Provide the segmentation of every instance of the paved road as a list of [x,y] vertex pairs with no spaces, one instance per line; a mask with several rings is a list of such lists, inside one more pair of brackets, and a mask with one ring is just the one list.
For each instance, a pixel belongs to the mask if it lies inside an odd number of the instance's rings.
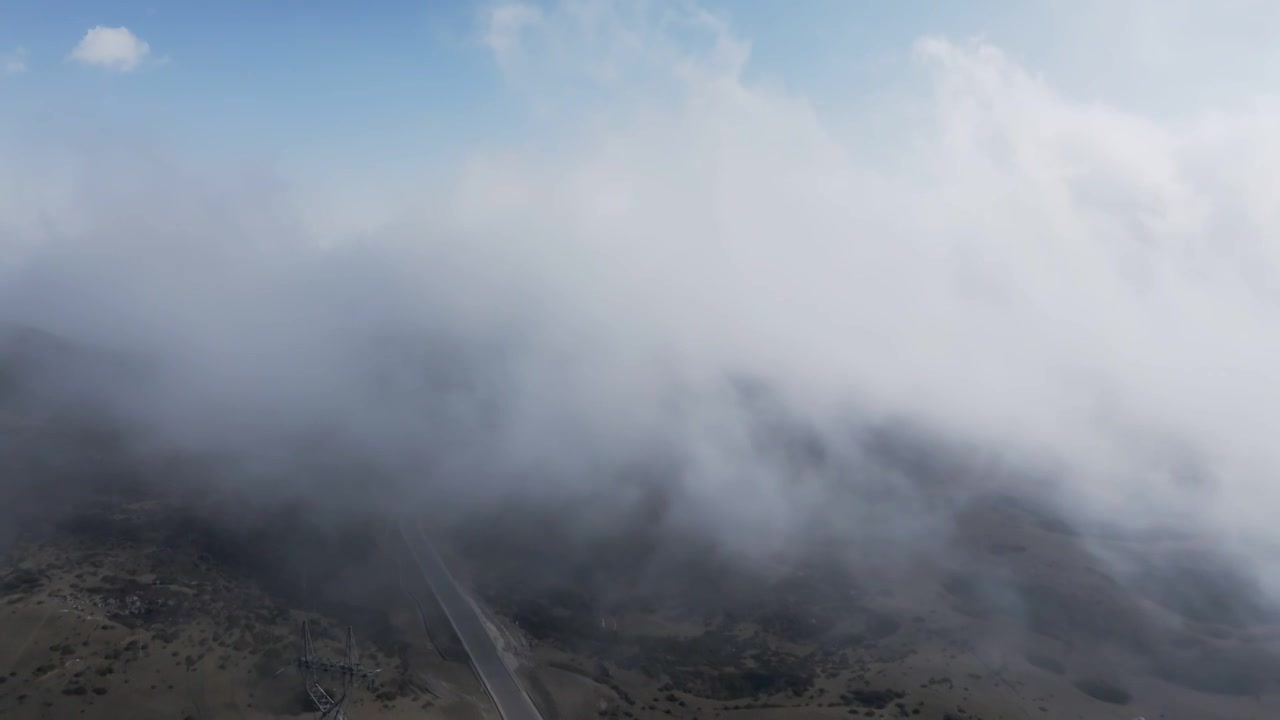
[[504,661],[471,600],[458,585],[418,523],[405,520],[400,522],[400,531],[412,558],[433,591],[469,656],[474,667],[504,720],[542,720],[541,715]]

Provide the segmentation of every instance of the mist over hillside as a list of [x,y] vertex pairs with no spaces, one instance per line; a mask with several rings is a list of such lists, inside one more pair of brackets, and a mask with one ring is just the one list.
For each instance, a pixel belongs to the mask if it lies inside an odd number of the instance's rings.
[[[770,73],[779,46],[753,40],[717,8],[627,1],[493,4],[476,10],[469,43],[497,77],[517,131],[466,134],[468,141],[407,179],[365,177],[334,147],[327,193],[250,144],[222,152],[71,113],[56,122],[0,122],[0,547],[75,523],[98,503],[162,502],[193,529],[175,535],[290,597],[306,595],[291,569],[320,545],[358,572],[403,517],[423,518],[453,550],[489,603],[557,652],[640,673],[686,653],[723,665],[739,640],[776,665],[769,693],[817,693],[819,675],[848,671],[832,648],[869,645],[877,658],[942,640],[995,649],[1103,704],[1122,696],[1063,666],[1113,666],[1141,679],[1123,697],[1155,698],[1162,689],[1243,703],[1276,690],[1280,539],[1272,513],[1280,471],[1277,309],[1280,104],[1257,74],[1273,53],[1250,40],[1271,13],[1082,3],[1070,26],[1117,49],[1111,78],[1082,40],[1058,39],[1043,54],[926,29],[873,65],[884,72],[873,88]],[[664,682],[726,702],[759,686],[688,667]],[[1225,37],[1240,38],[1237,84],[1211,82]],[[665,640],[626,635],[649,621]],[[1173,99],[1142,78],[1182,88]],[[137,62],[164,66],[139,44]],[[619,615],[637,622],[609,636]]]

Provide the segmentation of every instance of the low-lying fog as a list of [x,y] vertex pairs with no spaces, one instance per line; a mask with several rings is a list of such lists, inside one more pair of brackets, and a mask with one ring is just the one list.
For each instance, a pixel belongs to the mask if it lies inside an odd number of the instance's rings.
[[[691,547],[760,565],[825,548],[891,565],[907,556],[965,570],[959,601],[1000,610],[1011,586],[1033,625],[1039,585],[1012,581],[953,542],[970,513],[1005,502],[1072,530],[1074,548],[1194,622],[1266,621],[1280,583],[1275,564],[1280,407],[1277,273],[1280,269],[1280,110],[1253,87],[1233,98],[1186,96],[1176,111],[1058,88],[1053,76],[985,41],[929,36],[896,51],[884,91],[841,104],[759,76],[749,41],[718,17],[685,5],[667,15],[605,3],[593,14],[569,4],[522,12],[495,6],[483,34],[516,95],[554,121],[521,141],[470,148],[454,173],[435,168],[351,232],[323,220],[356,210],[324,204],[254,163],[232,170],[200,166],[194,150],[69,122],[4,126],[0,154],[0,354],[7,423],[40,423],[49,415],[103,418],[138,458],[181,452],[207,463],[200,472],[156,481],[201,483],[271,503],[305,497],[327,513],[348,503],[388,512],[425,506],[456,525],[497,515],[522,544],[550,528],[571,548],[618,536],[670,545],[644,551],[647,561]],[[1133,648],[1147,651],[1162,628],[1131,622]],[[1073,631],[1114,639],[1115,628],[1068,617]],[[1165,548],[1172,536],[1178,551],[1148,564],[1142,542]],[[541,531],[516,532],[534,516]],[[697,51],[676,39],[694,32]]]

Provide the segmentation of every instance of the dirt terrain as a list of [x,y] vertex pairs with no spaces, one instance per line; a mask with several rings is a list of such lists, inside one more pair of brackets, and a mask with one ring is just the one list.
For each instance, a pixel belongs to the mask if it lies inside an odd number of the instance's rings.
[[[898,439],[877,450],[919,485],[861,479],[830,525],[777,556],[743,558],[662,520],[679,512],[667,499],[635,502],[625,516],[598,516],[595,505],[540,507],[524,498],[464,516],[441,504],[365,505],[361,470],[308,447],[287,477],[308,476],[308,484],[249,474],[237,462],[140,445],[92,409],[14,383],[14,364],[0,363],[0,718],[297,718],[311,714],[297,669],[301,621],[308,620],[320,653],[337,657],[347,625],[353,628],[364,666],[381,669],[374,684],[353,694],[350,718],[498,718],[440,609],[404,554],[394,517],[408,512],[430,529],[455,573],[478,600],[494,637],[548,720],[603,718],[920,718],[924,720],[1157,720],[1223,720],[1280,717],[1280,613],[1244,572],[1177,527],[1125,530],[1066,519],[1043,502],[984,486],[984,472]],[[830,452],[796,437],[780,445],[781,463],[823,463]],[[895,534],[904,517],[919,525]],[[770,437],[791,436],[771,425]]]
[[[105,503],[69,517],[43,539],[19,542],[0,578],[0,716],[8,718],[116,717],[165,718],[266,718],[307,716],[312,710],[294,661],[301,653],[300,624],[307,619],[319,655],[340,659],[346,623],[354,627],[363,665],[381,670],[372,688],[358,687],[349,706],[351,717],[420,717],[479,718],[491,716],[481,688],[459,654],[448,662],[427,639],[420,612],[390,573],[386,606],[346,604],[340,592],[318,591],[310,598],[273,591],[287,584],[269,581],[234,563],[239,551],[222,543],[178,510],[160,503],[138,503],[113,508]],[[324,583],[365,582],[340,571]]]
[[[923,558],[890,574],[830,563],[831,551],[763,576],[692,564],[665,567],[667,584],[595,585],[584,579],[591,560],[562,547],[576,580],[528,592],[529,580],[514,588],[504,579],[518,576],[520,543],[475,547],[469,564],[491,607],[526,639],[526,673],[539,703],[565,717],[589,717],[561,706],[559,698],[593,686],[606,697],[597,701],[596,715],[618,717],[762,718],[909,717],[952,720],[1245,718],[1280,716],[1280,623],[1261,601],[1251,602],[1247,583],[1212,565],[1193,566],[1187,540],[1171,534],[1159,542],[1113,535],[1086,542],[1083,533],[1009,496],[977,501],[956,526],[952,544],[972,559],[965,567]],[[1087,546],[1149,557],[1149,567],[1121,575]],[[626,572],[604,558],[603,575]]]
[[[484,603],[493,634],[519,671],[536,704],[551,718],[756,718],[915,717],[937,720],[1271,717],[1280,707],[1277,623],[1266,607],[1206,568],[1173,567],[1166,561],[1120,579],[1084,544],[1081,533],[1007,497],[975,503],[955,528],[954,545],[973,557],[966,567],[922,558],[891,573],[831,562],[832,549],[765,569],[740,567],[691,546],[687,555],[662,559],[625,557],[618,546],[559,547],[552,536],[453,534],[448,557]],[[495,718],[495,713],[430,595],[405,567],[393,535],[375,521],[307,536],[297,547],[298,515],[282,510],[233,530],[210,525],[173,501],[84,500],[44,529],[20,533],[0,577],[0,713],[7,718],[99,717],[234,718],[298,717],[309,711],[293,661],[299,653],[299,623],[308,618],[322,653],[338,656],[345,625],[354,627],[365,665],[382,669],[374,688],[359,688],[350,707],[352,717]],[[1180,539],[1172,535],[1140,546],[1191,563]],[[1122,549],[1138,541],[1113,535],[1094,543]]]

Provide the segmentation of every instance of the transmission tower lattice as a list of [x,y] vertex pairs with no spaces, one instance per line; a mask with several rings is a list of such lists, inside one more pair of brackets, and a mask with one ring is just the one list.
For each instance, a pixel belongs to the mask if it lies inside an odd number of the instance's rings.
[[[352,630],[348,626],[346,635],[345,658],[339,662],[318,658],[315,654],[308,624],[304,619],[302,626],[302,653],[295,663],[303,677],[305,689],[315,706],[320,720],[347,720],[345,706],[357,681],[366,682],[371,690],[379,670],[370,670],[359,665]],[[320,684],[320,674],[338,674],[342,679],[342,689],[336,700]]]

